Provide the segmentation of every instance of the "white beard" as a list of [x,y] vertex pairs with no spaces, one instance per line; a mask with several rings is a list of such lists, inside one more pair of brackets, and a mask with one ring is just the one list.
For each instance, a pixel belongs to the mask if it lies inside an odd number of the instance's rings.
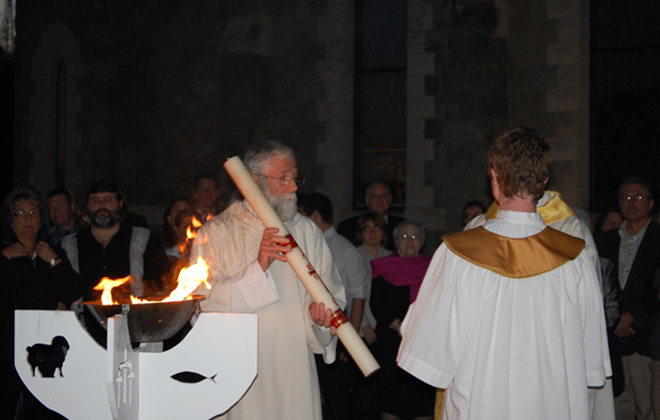
[[260,186],[262,191],[271,205],[283,222],[287,222],[293,218],[297,211],[297,197],[295,193],[289,194],[285,194],[277,196],[273,196],[265,182],[260,182]]

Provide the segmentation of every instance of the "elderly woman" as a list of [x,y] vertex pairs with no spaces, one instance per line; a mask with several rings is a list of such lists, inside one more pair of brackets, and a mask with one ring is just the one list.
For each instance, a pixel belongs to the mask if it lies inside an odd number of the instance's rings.
[[431,419],[434,411],[435,389],[420,381],[396,366],[396,358],[401,338],[399,334],[400,323],[404,318],[410,304],[415,301],[431,258],[420,254],[424,241],[424,226],[417,222],[406,220],[395,227],[394,236],[397,252],[387,257],[372,260],[373,276],[371,299],[371,308],[377,322],[376,331],[377,339],[372,346],[373,352],[381,366],[380,375],[378,382],[378,397],[381,413],[381,420],[394,420],[402,418]]
[[23,386],[14,368],[14,316],[14,309],[55,309],[71,302],[81,296],[81,292],[78,275],[74,272],[67,260],[63,251],[59,247],[53,248],[44,241],[45,232],[42,226],[42,207],[39,195],[31,189],[17,189],[10,193],[4,204],[4,211],[10,227],[4,236],[0,248],[0,280],[2,284],[2,291],[0,299],[2,346],[0,367],[5,383],[0,402],[0,418],[14,418],[19,395],[23,390],[23,412],[20,418],[31,419],[36,418],[40,419],[61,418],[43,407]]

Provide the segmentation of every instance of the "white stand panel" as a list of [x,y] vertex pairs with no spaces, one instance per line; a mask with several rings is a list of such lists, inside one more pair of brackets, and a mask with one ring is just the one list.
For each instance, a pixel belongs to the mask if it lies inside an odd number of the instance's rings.
[[[94,341],[79,323],[72,311],[36,311],[18,310],[15,317],[15,366],[26,387],[46,406],[71,420],[105,419],[140,420],[171,418],[207,419],[225,412],[240,399],[255,379],[257,372],[257,316],[253,314],[202,313],[192,329],[181,343],[166,352],[148,353],[143,345],[140,349],[131,349],[126,320],[121,315],[108,319],[108,352]],[[50,345],[56,336],[65,337],[69,347],[61,367],[63,378],[58,368],[52,377],[44,377],[37,366],[33,377],[26,348],[38,344]],[[46,374],[53,369],[42,367]]]

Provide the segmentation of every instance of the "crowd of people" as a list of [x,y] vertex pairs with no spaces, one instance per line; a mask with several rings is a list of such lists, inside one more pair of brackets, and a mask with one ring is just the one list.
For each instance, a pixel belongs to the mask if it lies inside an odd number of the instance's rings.
[[[211,290],[202,285],[196,292],[205,296],[200,310],[258,313],[258,376],[246,394],[221,419],[382,419],[459,419],[660,419],[660,249],[660,226],[652,219],[653,195],[649,182],[639,177],[624,179],[617,196],[619,207],[601,213],[590,229],[557,192],[547,189],[552,154],[545,138],[530,128],[518,127],[502,132],[489,150],[487,166],[494,200],[488,207],[478,201],[467,202],[461,214],[464,231],[446,236],[432,258],[424,253],[425,225],[390,213],[393,197],[387,184],[377,179],[365,191],[366,212],[335,223],[331,199],[320,193],[297,194],[305,179],[299,176],[293,149],[270,139],[253,144],[243,159],[248,170],[295,240],[260,222],[249,203],[235,193],[229,206],[220,204],[220,189],[212,173],[196,176],[190,196],[177,196],[166,206],[159,235],[149,230],[145,217],[129,212],[124,193],[116,183],[105,178],[92,182],[78,207],[64,187],[48,192],[44,207],[38,191],[19,187],[6,198],[3,211],[9,226],[3,237],[0,259],[0,277],[5,285],[2,326],[5,342],[13,342],[14,309],[78,310],[81,321],[98,343],[105,344],[105,332],[78,304],[99,297],[93,287],[104,277],[115,279],[130,276],[130,281],[115,292],[116,298],[166,295],[176,282],[175,272],[201,256],[209,263]],[[332,311],[313,301],[286,261],[293,246],[300,246],[382,368],[370,378],[364,378],[337,337]],[[4,345],[1,366],[11,390],[2,393],[2,418],[62,418],[42,406],[22,385],[13,367],[13,347]]]

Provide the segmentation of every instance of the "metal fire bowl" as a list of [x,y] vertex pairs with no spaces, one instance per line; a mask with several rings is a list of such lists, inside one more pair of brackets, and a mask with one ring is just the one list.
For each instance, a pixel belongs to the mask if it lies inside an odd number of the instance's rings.
[[162,341],[172,337],[188,322],[196,310],[204,296],[194,295],[191,299],[171,302],[158,302],[139,304],[128,304],[102,305],[100,301],[83,302],[86,307],[103,327],[107,329],[107,318],[121,314],[127,315],[130,336],[132,342],[153,342]]

